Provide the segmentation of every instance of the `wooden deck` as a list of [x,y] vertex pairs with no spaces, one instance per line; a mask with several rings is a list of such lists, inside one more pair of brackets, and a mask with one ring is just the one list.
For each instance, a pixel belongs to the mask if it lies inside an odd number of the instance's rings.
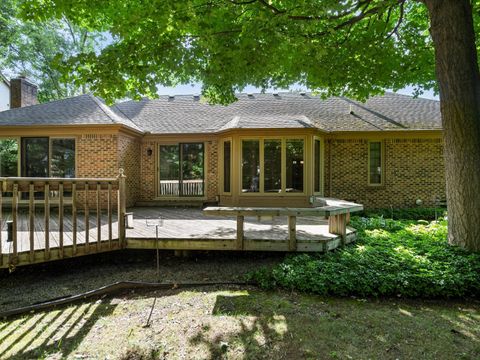
[[[236,250],[237,222],[235,218],[229,218],[203,215],[201,209],[187,208],[160,208],[146,207],[129,209],[126,212],[133,212],[134,216],[133,228],[126,230],[126,248],[137,249],[199,250]],[[19,209],[17,239],[17,258],[15,266],[34,263],[113,250],[121,248],[118,235],[117,216],[113,214],[110,239],[107,213],[102,210],[100,218],[100,229],[97,225],[97,215],[94,210],[89,213],[88,243],[84,214],[79,213],[77,219],[76,246],[74,246],[71,213],[66,209],[64,215],[63,254],[59,248],[60,231],[58,209],[52,208],[49,217],[49,248],[45,250],[45,223],[43,211],[35,211],[34,252],[30,251],[29,221],[28,212]],[[288,221],[285,215],[261,221],[255,217],[245,217],[244,228],[244,251],[288,251]],[[297,217],[297,251],[326,251],[340,246],[343,237],[328,233],[328,223],[324,218],[310,217]],[[7,241],[8,236],[6,222],[11,219],[11,213],[4,210],[0,248],[2,256],[0,267],[7,268],[12,261],[12,242]],[[345,242],[353,241],[355,237],[355,230],[348,227]],[[158,228],[159,242],[156,241],[156,224]]]

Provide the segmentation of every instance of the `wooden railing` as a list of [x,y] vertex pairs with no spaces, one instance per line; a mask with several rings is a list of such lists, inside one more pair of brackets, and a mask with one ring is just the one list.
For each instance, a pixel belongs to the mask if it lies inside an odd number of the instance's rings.
[[[160,195],[168,195],[181,196],[179,195],[188,196],[203,196],[203,185],[204,181],[200,179],[201,180],[184,180],[181,182],[182,186],[180,187],[180,180],[160,180]],[[180,194],[180,189],[182,191]]]
[[[56,178],[0,177],[0,230],[5,230],[6,214],[11,215],[7,225],[7,235],[8,239],[4,239],[5,231],[0,231],[0,267],[5,267],[5,258],[10,266],[51,260],[53,253],[53,258],[61,258],[103,251],[108,249],[125,247],[125,216],[126,210],[125,187],[125,176],[121,168],[117,178]],[[28,248],[25,252],[25,244],[21,243],[23,251],[19,251],[19,223],[28,230]],[[51,214],[53,208],[58,208],[58,216],[55,220],[55,224],[59,227],[52,232],[51,225]],[[93,221],[96,228],[96,236],[91,234],[90,228],[92,220],[91,213],[96,215]],[[80,235],[79,218],[83,219],[82,241],[77,241]],[[67,227],[71,237],[67,247],[64,242]],[[114,215],[116,215],[118,229],[115,237],[113,230]],[[10,243],[10,249],[7,253],[3,254],[1,249],[5,247],[6,240]],[[56,240],[55,249],[52,249],[51,237],[54,233]],[[102,226],[106,229],[108,239],[102,239]],[[44,241],[39,246],[35,247],[35,241]],[[65,210],[66,206],[70,210],[67,217]],[[116,212],[113,201],[117,201]],[[102,212],[106,214],[102,223]]]

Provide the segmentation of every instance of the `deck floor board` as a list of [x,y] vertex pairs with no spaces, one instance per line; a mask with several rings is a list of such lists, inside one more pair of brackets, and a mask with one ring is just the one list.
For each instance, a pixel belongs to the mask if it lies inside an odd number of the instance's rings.
[[[158,224],[160,248],[175,249],[175,246],[183,246],[182,242],[195,249],[198,243],[198,249],[235,249],[236,231],[237,222],[235,217],[205,216],[200,209],[190,208],[178,208],[139,207],[126,210],[134,215],[133,228],[126,229],[127,248],[131,240],[133,248],[154,248],[156,225]],[[244,228],[244,240],[253,242],[246,248],[276,250],[284,251],[288,239],[288,218],[284,216],[262,221],[255,217],[245,217]],[[301,251],[308,249],[309,244],[315,245],[310,249],[318,249],[322,242],[340,238],[328,232],[328,221],[319,217],[298,217],[296,229],[297,242],[302,244]],[[18,214],[17,253],[26,255],[30,250],[28,209],[20,209]],[[41,261],[45,247],[44,216],[43,209],[37,206],[34,221],[34,245],[36,262]],[[50,247],[51,251],[59,248],[59,214],[57,208],[52,208],[50,214],[49,229]],[[13,243],[7,241],[7,222],[13,218],[8,209],[4,209],[0,228],[2,233],[0,246],[3,254],[13,254]],[[89,212],[89,249],[81,250],[79,254],[84,254],[97,251],[97,221],[95,209]],[[66,207],[64,215],[64,248],[70,247],[70,256],[76,256],[71,250],[73,246],[73,228],[71,208]],[[108,215],[106,211],[101,211],[101,238],[100,251],[108,251]],[[81,212],[77,212],[77,245],[85,248],[85,215]],[[112,239],[115,243],[112,248],[118,248],[118,225],[116,212],[112,217]],[[346,235],[353,235],[354,230],[349,228]]]

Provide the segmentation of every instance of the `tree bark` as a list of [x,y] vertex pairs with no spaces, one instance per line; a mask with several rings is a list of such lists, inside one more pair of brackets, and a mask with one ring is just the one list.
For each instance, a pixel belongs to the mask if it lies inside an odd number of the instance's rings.
[[449,226],[448,233],[449,243],[474,251],[480,251],[480,81],[471,4],[469,0],[423,0],[429,12],[431,34],[435,49],[436,72],[440,93],[442,121],[444,130],[444,155],[445,161]]

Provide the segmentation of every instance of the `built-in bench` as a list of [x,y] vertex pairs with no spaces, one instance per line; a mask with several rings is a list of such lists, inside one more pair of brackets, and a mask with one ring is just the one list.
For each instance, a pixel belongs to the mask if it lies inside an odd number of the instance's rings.
[[297,217],[313,216],[318,217],[323,216],[328,218],[329,226],[329,232],[333,234],[340,235],[344,241],[347,231],[347,225],[349,222],[351,212],[363,211],[363,205],[330,198],[323,198],[323,206],[311,208],[265,207],[208,207],[203,210],[204,215],[217,216],[235,216],[237,219],[237,246],[237,250],[244,250],[244,217],[249,216],[261,218],[279,216],[288,216],[288,247],[289,251],[297,251],[296,221]]

